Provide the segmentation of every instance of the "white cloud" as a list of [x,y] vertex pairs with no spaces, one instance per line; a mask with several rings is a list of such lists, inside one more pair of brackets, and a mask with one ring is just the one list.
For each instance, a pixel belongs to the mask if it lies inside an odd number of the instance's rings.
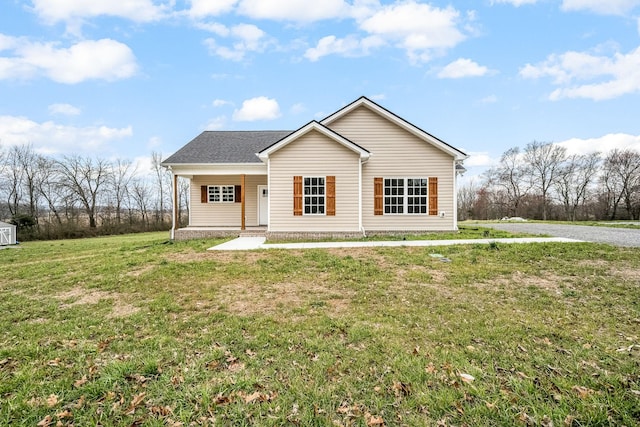
[[191,0],[191,7],[188,14],[194,18],[201,18],[209,16],[216,16],[231,11],[237,2],[239,0]]
[[348,4],[342,0],[323,0],[319,1],[299,0],[241,0],[238,10],[241,14],[248,16],[255,19],[269,19],[279,21],[281,20],[305,23],[334,18],[341,18],[346,16],[349,9]]
[[545,77],[551,77],[554,84],[561,87],[553,91],[549,97],[552,101],[564,98],[584,98],[596,100],[612,99],[627,94],[640,92],[640,46],[627,54],[616,53],[611,57],[593,55],[589,53],[575,52],[569,52],[559,55],[551,55],[543,62],[537,65],[528,64],[520,70],[520,75],[525,78],[535,79]]
[[0,141],[5,145],[18,145],[31,143],[38,152],[50,154],[69,154],[81,152],[88,152],[93,153],[98,149],[103,148],[110,142],[132,136],[133,132],[131,126],[124,128],[113,128],[105,126],[94,126],[80,127],[60,125],[52,121],[39,123],[24,117],[12,116],[0,116]]
[[69,20],[75,18],[89,18],[104,15],[120,17],[140,22],[150,21],[161,18],[167,6],[155,4],[152,0],[123,0],[119,1],[107,0],[93,0],[89,1],[77,0],[32,0],[35,13],[48,22],[55,23]]
[[228,28],[220,25],[213,30],[221,37],[229,37],[236,40],[229,46],[220,45],[218,41],[213,38],[207,38],[204,42],[211,54],[233,61],[239,61],[243,60],[247,52],[263,52],[272,41],[265,32],[256,26],[251,24],[241,24]]
[[336,54],[343,56],[350,57],[362,56],[368,54],[371,49],[378,47],[384,44],[382,38],[376,36],[372,36],[361,39],[355,36],[351,35],[344,38],[338,38],[333,35],[321,38],[315,48],[310,48],[305,52],[304,57],[314,62],[327,55]]
[[65,22],[69,33],[79,35],[85,19],[101,16],[112,16],[126,19],[136,22],[148,22],[158,20],[165,16],[171,7],[172,1],[166,5],[157,3],[151,0],[39,0],[32,0],[33,4],[32,10],[46,23],[53,24],[60,22]]
[[224,128],[227,122],[227,117],[225,116],[218,116],[212,119],[204,126],[205,130],[220,130]]
[[475,167],[488,167],[492,166],[497,163],[497,159],[491,157],[488,152],[468,152],[469,158],[464,161],[464,165],[466,168]]
[[380,100],[384,100],[386,99],[386,95],[382,93],[378,94],[377,94],[369,96],[370,99],[376,101]]
[[112,39],[90,40],[81,41],[67,48],[63,47],[58,47],[59,43],[42,43],[30,42],[22,38],[4,38],[14,43],[10,46],[13,56],[0,56],[0,80],[7,79],[27,79],[43,76],[60,83],[72,84],[94,79],[112,81],[131,77],[136,74],[138,68],[134,54],[128,46]]
[[233,104],[229,101],[228,101],[220,99],[215,99],[212,103],[213,106],[217,108],[217,107],[221,107],[223,106]]
[[438,74],[438,78],[450,78],[454,79],[468,77],[479,77],[487,74],[491,71],[487,67],[481,66],[472,60],[464,58],[460,58],[450,63],[441,70]]
[[534,4],[538,2],[538,0],[492,0],[491,2],[492,6],[494,4],[510,4],[516,7],[517,7],[528,4]]
[[566,11],[587,10],[598,14],[617,15],[624,15],[640,5],[640,0],[563,0],[561,8]]
[[261,96],[243,101],[241,108],[234,111],[233,116],[233,121],[247,121],[268,120],[272,120],[281,116],[278,102],[274,99]]
[[290,112],[295,115],[301,114],[306,112],[308,110],[307,109],[303,103],[296,103],[291,107]]
[[632,149],[640,152],[640,135],[633,135],[621,133],[608,134],[601,137],[584,139],[574,138],[560,142],[556,144],[566,148],[569,154],[586,154],[596,152],[607,153],[614,149]]
[[81,110],[79,108],[69,104],[63,103],[56,103],[58,104],[53,104],[48,107],[49,114],[54,115],[61,115],[72,116],[81,114]]
[[411,0],[405,2],[386,5],[361,22],[360,27],[368,33],[382,37],[386,40],[393,42],[399,47],[406,50],[409,57],[413,62],[426,62],[436,53],[455,46],[467,38],[458,28],[460,13],[452,7],[440,8]]

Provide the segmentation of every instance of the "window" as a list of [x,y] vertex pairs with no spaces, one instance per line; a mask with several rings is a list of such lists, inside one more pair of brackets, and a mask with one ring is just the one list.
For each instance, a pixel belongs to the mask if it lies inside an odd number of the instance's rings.
[[325,177],[304,177],[303,181],[304,203],[304,215],[325,215]]
[[397,179],[384,179],[384,189],[385,199],[384,197],[385,214],[400,214],[404,213],[404,179]]
[[221,202],[235,202],[235,186],[231,185],[227,186],[208,186],[208,202],[212,203]]
[[407,213],[412,214],[427,214],[428,202],[427,196],[428,186],[428,179],[424,178],[417,178],[411,179],[407,179]]
[[[433,189],[434,178],[377,178],[374,180],[375,188],[374,196],[376,200],[374,210],[376,215],[389,214],[431,214],[429,207],[429,203],[430,181]],[[436,188],[431,196],[437,196],[437,190]],[[438,204],[436,200],[431,202]]]

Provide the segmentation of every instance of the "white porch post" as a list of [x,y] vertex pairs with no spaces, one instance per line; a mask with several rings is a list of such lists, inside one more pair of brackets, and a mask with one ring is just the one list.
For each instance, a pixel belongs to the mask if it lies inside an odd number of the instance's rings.
[[177,176],[170,167],[172,175],[172,193],[173,197],[172,212],[172,228],[170,234],[170,239],[173,240],[175,239],[175,231],[178,226],[179,222],[178,213],[179,212],[178,207],[179,200],[178,199],[178,193]]

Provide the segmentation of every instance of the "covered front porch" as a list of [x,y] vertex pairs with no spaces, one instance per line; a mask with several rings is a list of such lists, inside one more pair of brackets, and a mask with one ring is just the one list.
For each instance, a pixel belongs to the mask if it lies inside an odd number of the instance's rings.
[[181,240],[204,237],[218,237],[237,236],[245,232],[258,233],[264,234],[267,230],[269,217],[268,182],[267,175],[260,170],[243,170],[248,173],[233,173],[229,170],[214,171],[196,171],[192,175],[173,169],[173,197],[177,200],[178,177],[188,179],[189,184],[188,199],[189,210],[188,223],[187,227],[178,227],[178,213],[174,205],[173,214],[173,225],[171,233],[171,239]]

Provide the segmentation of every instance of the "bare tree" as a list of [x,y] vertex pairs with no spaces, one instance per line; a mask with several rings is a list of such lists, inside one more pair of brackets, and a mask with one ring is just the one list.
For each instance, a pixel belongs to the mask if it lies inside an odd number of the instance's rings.
[[151,156],[152,168],[156,179],[157,201],[157,206],[155,214],[156,221],[163,225],[164,221],[165,211],[167,207],[165,204],[167,198],[167,194],[170,193],[171,184],[170,183],[170,176],[167,170],[161,165],[162,159],[162,153],[153,151]]
[[115,199],[115,212],[117,225],[121,223],[121,216],[123,204],[127,198],[128,188],[136,172],[135,168],[129,160],[117,159],[113,165],[109,180],[112,193]]
[[4,191],[7,204],[11,216],[15,216],[20,213],[21,203],[23,203],[23,193],[24,171],[21,167],[20,156],[20,146],[12,146],[8,151],[5,157],[4,172],[1,182],[3,183]]
[[140,213],[143,224],[148,227],[149,223],[148,214],[148,203],[150,198],[151,192],[146,182],[142,180],[138,179],[133,181],[130,194],[137,206]]
[[48,210],[55,218],[57,224],[62,225],[62,218],[59,211],[65,197],[63,188],[60,183],[60,176],[57,163],[52,159],[39,155],[36,161],[36,167],[38,171],[36,175],[35,186],[39,194],[47,203]]
[[524,152],[524,158],[530,169],[533,184],[540,192],[542,208],[542,219],[546,221],[548,214],[548,206],[550,190],[559,176],[562,166],[566,158],[566,148],[550,143],[533,141],[527,145]]
[[15,149],[17,165],[22,169],[23,185],[24,193],[27,198],[28,214],[37,224],[38,218],[38,202],[39,194],[36,188],[37,175],[39,171],[37,165],[39,156],[35,153],[31,144],[27,144],[20,146],[15,146]]
[[485,178],[489,186],[496,186],[504,192],[507,200],[507,212],[509,216],[516,216],[520,215],[520,205],[522,201],[529,193],[532,187],[531,173],[518,146],[503,152],[498,165],[488,170],[485,174]]
[[575,221],[578,207],[585,202],[590,185],[595,181],[597,172],[601,161],[600,153],[595,153],[580,155],[576,154],[569,156],[564,164],[560,169],[558,175],[555,185],[556,190],[564,207],[566,218],[571,221]]
[[640,208],[634,207],[638,202],[638,191],[640,191],[640,152],[629,149],[622,150],[614,149],[607,156],[604,161],[602,179],[604,185],[607,193],[606,197],[609,203],[608,207],[610,210],[610,219],[615,219],[618,213],[618,209],[621,202],[624,201],[627,212],[630,218],[635,218],[635,210]]
[[110,166],[107,160],[86,158],[78,156],[65,157],[62,160],[58,162],[62,179],[61,183],[73,194],[77,197],[82,205],[89,220],[89,224],[90,228],[97,228],[96,216],[98,204],[97,204],[101,189],[109,181]]
[[458,218],[460,220],[466,220],[473,216],[473,210],[477,200],[480,187],[472,178],[470,181],[463,185],[458,189],[457,196]]

